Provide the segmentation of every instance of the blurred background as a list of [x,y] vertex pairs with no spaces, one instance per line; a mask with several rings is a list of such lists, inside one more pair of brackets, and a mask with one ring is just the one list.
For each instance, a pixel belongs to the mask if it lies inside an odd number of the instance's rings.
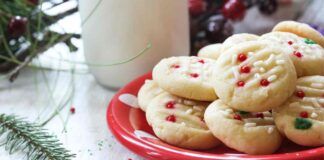
[[[246,32],[260,35],[270,31],[274,25],[283,20],[293,20],[307,23],[324,35],[324,0],[176,0],[32,0],[0,0],[0,114],[13,114],[26,117],[28,121],[38,123],[57,136],[67,149],[76,154],[76,159],[122,159],[141,159],[118,144],[106,127],[105,114],[106,107],[116,90],[140,75],[149,72],[160,59],[171,56],[194,55],[204,46],[215,43],[220,43],[233,34]],[[19,159],[25,154],[10,155],[6,148],[0,146],[0,154],[1,160],[12,159]]]

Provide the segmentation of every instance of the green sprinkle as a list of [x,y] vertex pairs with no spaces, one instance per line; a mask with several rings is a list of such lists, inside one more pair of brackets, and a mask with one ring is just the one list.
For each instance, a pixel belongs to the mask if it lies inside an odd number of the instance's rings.
[[295,119],[295,123],[293,124],[295,124],[295,128],[298,129],[304,130],[307,129],[311,128],[312,124],[313,123],[309,120],[305,118],[299,118],[299,117]]
[[305,38],[304,41],[306,44],[316,44],[316,42],[314,42],[314,41],[307,38]]
[[250,114],[248,113],[250,112],[243,111],[239,111],[239,114],[244,115]]

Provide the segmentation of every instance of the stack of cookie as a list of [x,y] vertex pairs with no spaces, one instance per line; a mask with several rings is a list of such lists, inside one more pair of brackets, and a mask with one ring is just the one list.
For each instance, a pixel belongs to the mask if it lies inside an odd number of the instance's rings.
[[291,21],[285,21],[275,26],[272,32],[260,36],[244,33],[231,36],[221,44],[214,44],[201,49],[197,57],[173,57],[161,60],[153,69],[153,80],[147,80],[138,93],[139,104],[142,110],[146,112],[146,117],[154,132],[160,139],[174,146],[191,149],[207,149],[212,148],[222,143],[231,148],[249,154],[271,154],[279,148],[284,136],[299,145],[310,146],[324,146],[324,39],[322,35],[307,25]]

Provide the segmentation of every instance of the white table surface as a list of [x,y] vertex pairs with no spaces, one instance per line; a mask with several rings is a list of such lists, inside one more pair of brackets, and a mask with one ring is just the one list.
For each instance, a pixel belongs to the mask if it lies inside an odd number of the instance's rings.
[[[68,97],[73,93],[73,98],[66,106],[63,111],[45,126],[49,131],[57,135],[66,148],[76,154],[76,160],[140,160],[142,159],[128,150],[119,143],[116,140],[108,129],[106,121],[106,111],[108,103],[116,91],[111,90],[104,88],[97,83],[91,74],[72,74],[68,72],[44,71],[27,68],[22,71],[18,78],[14,83],[10,83],[6,80],[0,80],[0,113],[13,113],[27,118],[31,121],[41,122],[52,112],[56,105],[62,102],[62,97]],[[65,68],[71,68],[71,64],[60,63],[53,57],[60,58],[61,55],[64,58],[83,61],[82,46],[77,53],[67,54],[67,48],[60,45],[58,45],[39,58],[40,63],[47,66]],[[75,15],[60,23],[66,31],[73,31],[79,27],[80,21],[78,15]],[[4,149],[4,147],[0,147],[0,160],[18,160],[22,159],[23,154],[18,154],[10,155]],[[76,107],[76,113],[67,118],[71,106]],[[84,66],[78,66],[76,70],[83,70],[88,69]],[[305,13],[301,20],[306,21],[305,16],[309,15]],[[76,89],[71,93],[71,85]],[[81,47],[80,41],[75,42]],[[70,83],[73,76],[75,81]],[[319,4],[323,1],[315,1]],[[316,4],[314,4],[312,8],[316,8]],[[66,132],[63,131],[66,125]],[[317,21],[322,24],[322,20]],[[38,64],[38,60],[33,63]],[[307,13],[311,13],[310,9]]]

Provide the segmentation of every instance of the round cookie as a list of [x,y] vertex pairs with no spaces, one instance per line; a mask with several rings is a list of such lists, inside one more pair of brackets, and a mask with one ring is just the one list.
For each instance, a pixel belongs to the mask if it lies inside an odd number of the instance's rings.
[[324,76],[309,76],[307,77],[303,77],[298,79],[295,94],[290,97],[286,103],[282,106],[273,110],[275,121],[278,128],[287,138],[296,143],[300,145],[309,146],[324,146]]
[[198,57],[209,58],[216,60],[217,60],[217,59],[220,55],[222,52],[222,44],[220,43],[215,43],[217,44],[208,45],[199,50],[198,55]]
[[217,97],[215,93],[211,84],[212,67],[215,63],[215,61],[211,59],[197,57],[191,56],[193,57],[175,57],[167,58],[162,60],[154,67],[153,72],[153,80],[164,90],[172,94],[182,97],[195,100],[208,101],[214,101]]
[[283,52],[287,51],[266,41],[251,41],[249,42],[244,42],[232,47],[223,54],[217,61],[213,74],[213,83],[216,93],[223,102],[235,109],[252,112],[266,111],[278,106],[285,102],[288,97],[293,93],[296,82],[296,73],[293,64],[288,55]]
[[304,23],[301,23],[293,21],[285,21],[278,23],[273,29],[273,31],[277,31],[294,33],[295,34],[301,37],[307,38],[314,41],[323,47],[324,47],[324,38],[321,33],[320,33],[308,25]]
[[166,92],[160,88],[157,83],[152,80],[146,80],[142,87],[140,89],[138,93],[138,103],[140,107],[145,112],[148,105],[153,99],[154,98],[160,94]]
[[231,47],[243,42],[258,40],[259,36],[253,34],[245,33],[238,33],[240,34],[235,34],[229,37],[224,41],[223,46],[223,51],[227,50],[227,49],[231,48]]
[[155,134],[158,137],[162,140],[172,145],[184,148],[191,149],[208,149],[216,146],[221,142],[214,137],[207,127],[203,120],[203,115],[208,103],[204,102],[200,102],[188,100],[172,95],[168,93],[163,93],[156,97],[149,105],[147,109],[146,116],[147,120],[152,127]]
[[298,77],[314,75],[324,75],[324,49],[319,45],[308,39],[303,38],[291,33],[285,32],[273,32],[266,34],[262,35],[260,39],[263,40],[268,40],[272,42],[276,42],[284,48],[289,52],[287,52],[294,64],[296,69],[297,75]]
[[269,111],[259,113],[239,112],[232,109],[220,100],[216,100],[211,104],[207,108],[204,116],[206,124],[216,138],[217,138],[221,141],[227,146],[236,150],[249,154],[270,154],[275,152],[280,146],[282,141],[282,137],[274,124],[272,116]]

